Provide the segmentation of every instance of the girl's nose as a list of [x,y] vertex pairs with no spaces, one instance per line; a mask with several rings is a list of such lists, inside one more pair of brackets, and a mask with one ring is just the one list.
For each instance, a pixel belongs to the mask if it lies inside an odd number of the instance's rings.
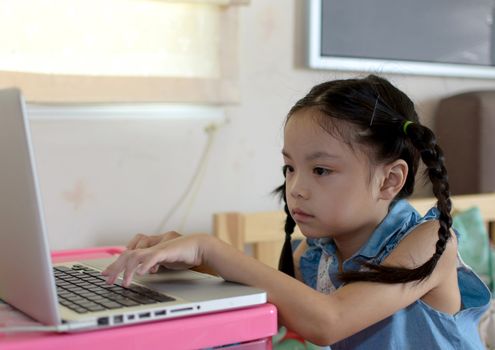
[[307,199],[309,196],[309,190],[300,177],[301,176],[296,176],[291,180],[289,185],[290,195],[294,198],[300,198]]

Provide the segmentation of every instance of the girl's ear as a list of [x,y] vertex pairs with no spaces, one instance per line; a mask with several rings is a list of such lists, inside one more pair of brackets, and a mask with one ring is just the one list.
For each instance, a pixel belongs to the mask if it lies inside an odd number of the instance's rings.
[[383,171],[383,177],[381,182],[380,193],[380,199],[389,200],[393,200],[403,187],[407,177],[408,171],[408,165],[403,159],[399,159],[395,161],[384,166]]

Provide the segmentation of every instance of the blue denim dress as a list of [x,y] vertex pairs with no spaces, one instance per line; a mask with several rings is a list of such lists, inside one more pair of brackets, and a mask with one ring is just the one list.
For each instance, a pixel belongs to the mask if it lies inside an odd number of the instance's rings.
[[[436,310],[419,299],[415,302],[385,319],[355,334],[332,345],[330,349],[402,349],[484,349],[478,333],[478,323],[483,313],[488,309],[491,296],[489,290],[474,272],[459,259],[458,268],[458,281],[461,294],[462,309],[453,316]],[[343,263],[343,271],[360,269],[359,261],[365,260],[379,265],[407,235],[418,225],[428,220],[435,220],[438,216],[437,208],[432,208],[423,218],[406,200],[400,200],[394,204],[385,218],[362,248]],[[305,283],[318,291],[328,294],[339,288],[343,284],[337,279],[338,271],[338,263],[335,245],[331,239],[308,239],[308,248],[301,258],[300,263],[301,272]]]

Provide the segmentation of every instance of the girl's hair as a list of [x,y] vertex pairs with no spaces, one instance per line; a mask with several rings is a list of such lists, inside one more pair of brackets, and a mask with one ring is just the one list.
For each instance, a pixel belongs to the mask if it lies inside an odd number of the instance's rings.
[[[343,282],[368,281],[387,283],[400,283],[423,280],[431,274],[444,251],[450,237],[451,217],[451,205],[448,180],[442,151],[437,144],[433,132],[427,127],[420,124],[413,102],[402,92],[385,79],[374,75],[370,75],[365,78],[329,81],[313,87],[308,94],[297,102],[289,112],[286,123],[295,112],[307,108],[315,108],[315,121],[330,134],[338,133],[341,138],[351,146],[356,142],[363,145],[365,151],[369,153],[370,162],[385,163],[401,159],[407,162],[409,169],[404,186],[393,201],[410,196],[413,192],[418,164],[420,158],[426,166],[425,173],[431,181],[434,195],[437,199],[440,226],[438,232],[438,239],[433,256],[422,265],[412,269],[379,265],[363,262],[368,271],[350,271],[341,273],[339,277]],[[287,206],[285,182],[275,190],[284,200],[287,217],[285,228],[286,238],[278,269],[294,277],[294,268],[290,238],[295,226]]]

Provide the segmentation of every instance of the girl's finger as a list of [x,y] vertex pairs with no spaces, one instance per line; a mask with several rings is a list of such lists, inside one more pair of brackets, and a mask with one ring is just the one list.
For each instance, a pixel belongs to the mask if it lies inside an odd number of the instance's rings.
[[131,268],[129,267],[124,270],[123,280],[122,281],[122,285],[123,287],[127,287],[131,285],[133,275],[134,275],[135,268]]
[[131,250],[136,248],[137,243],[144,237],[147,237],[143,234],[139,233],[135,235],[127,245],[126,248]]
[[122,270],[120,260],[119,262],[120,256],[119,259],[118,259],[101,272],[102,276],[106,276],[106,283],[109,284],[114,284],[115,281],[118,275]]
[[140,263],[142,264],[137,268],[136,272],[140,275],[144,274],[156,265],[161,261],[163,260],[163,251],[160,251],[160,254],[156,253],[156,252],[150,256],[150,257]]
[[149,237],[145,237],[147,236],[143,237],[136,243],[134,250],[135,249],[140,249],[147,248],[151,246]]
[[180,237],[182,236],[178,233],[174,231],[170,231],[165,233],[161,235],[160,236],[160,241],[167,241],[175,239]]
[[117,259],[104,270],[101,273],[102,275],[107,277],[106,282],[109,284],[114,284],[118,276],[124,269],[126,264],[130,257],[132,253],[132,251],[124,251]]
[[146,255],[144,255],[140,253],[135,253],[131,255],[130,255],[126,262],[124,272],[122,286],[127,287],[131,284],[133,276],[135,272],[139,267],[143,260],[145,259]]

